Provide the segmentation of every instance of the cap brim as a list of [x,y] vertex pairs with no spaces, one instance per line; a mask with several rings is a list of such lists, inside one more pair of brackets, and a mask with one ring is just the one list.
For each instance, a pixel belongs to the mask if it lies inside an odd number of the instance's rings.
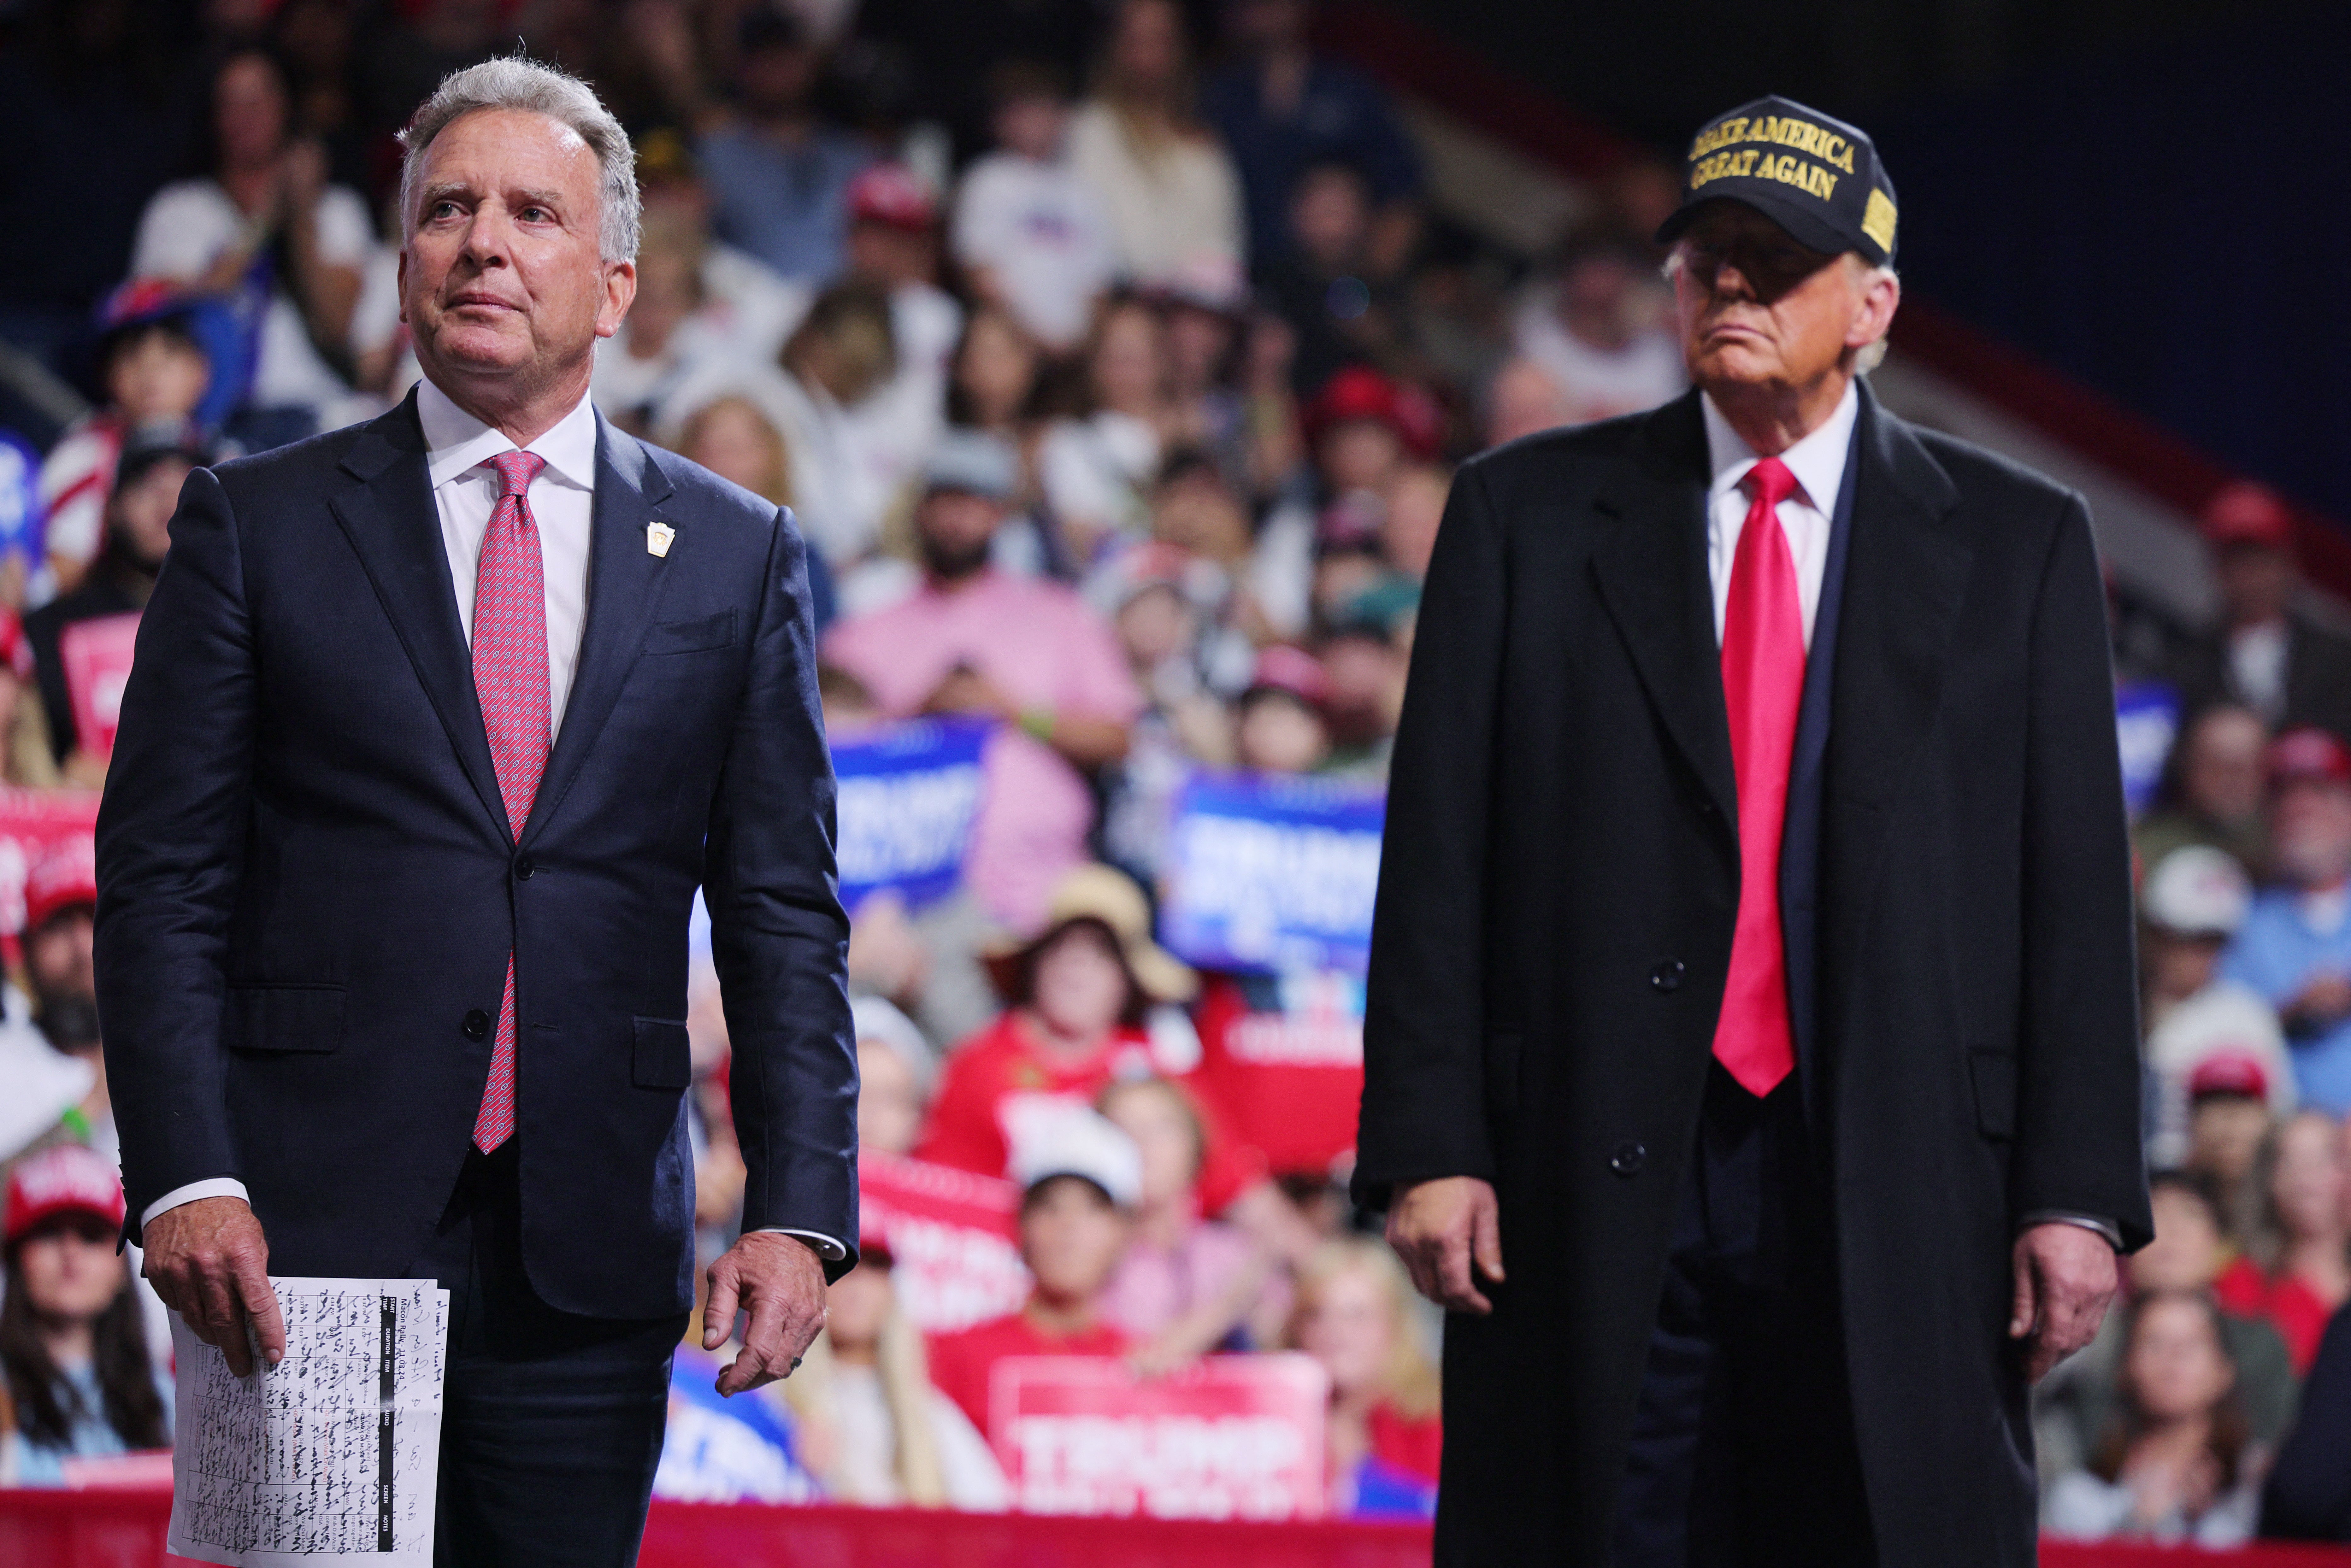
[[1680,236],[1699,212],[1717,200],[1741,204],[1769,218],[1806,247],[1832,256],[1852,250],[1876,260],[1870,253],[1802,202],[1782,193],[1784,188],[1773,182],[1735,177],[1715,182],[1703,196],[1687,201],[1661,224],[1655,236],[1656,244],[1670,245]]

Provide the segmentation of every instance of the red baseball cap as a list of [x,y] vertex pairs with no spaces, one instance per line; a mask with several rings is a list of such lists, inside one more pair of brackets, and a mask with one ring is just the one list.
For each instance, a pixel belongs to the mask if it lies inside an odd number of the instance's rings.
[[85,832],[72,834],[57,841],[37,859],[27,873],[24,894],[26,910],[25,933],[37,931],[59,912],[77,905],[94,906],[97,901],[93,835]]
[[2266,1101],[2269,1092],[2268,1072],[2258,1056],[2241,1048],[2223,1046],[2211,1051],[2195,1065],[2187,1081],[2187,1094],[2191,1101],[2213,1094],[2239,1095]]
[[61,1213],[80,1212],[99,1216],[110,1228],[120,1228],[127,1212],[121,1182],[110,1162],[84,1145],[64,1143],[16,1160],[10,1175],[5,1197],[5,1242],[13,1246],[46,1220]]
[[2314,726],[2303,726],[2283,732],[2270,747],[2267,758],[2272,788],[2281,788],[2291,782],[2314,781],[2351,786],[2351,747],[2331,731]]
[[852,222],[872,222],[897,228],[917,231],[928,230],[935,220],[935,205],[926,185],[902,163],[882,162],[868,166],[852,180],[845,195]]
[[2217,549],[2235,545],[2253,545],[2282,551],[2293,549],[2295,529],[2291,509],[2278,494],[2260,483],[2239,481],[2226,485],[2207,502],[2200,518],[2200,528],[2208,543]]
[[1329,679],[1322,663],[1301,648],[1286,644],[1271,644],[1260,652],[1246,693],[1280,692],[1319,710],[1330,697]]
[[1425,459],[1434,455],[1439,444],[1439,413],[1426,394],[1366,366],[1355,365],[1335,371],[1303,413],[1309,442],[1317,444],[1333,425],[1356,421],[1373,421],[1387,424],[1413,455]]

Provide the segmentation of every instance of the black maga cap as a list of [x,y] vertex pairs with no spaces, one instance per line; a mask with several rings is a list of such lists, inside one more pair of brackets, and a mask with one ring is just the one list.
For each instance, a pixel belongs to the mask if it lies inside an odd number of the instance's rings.
[[1679,235],[1701,204],[1721,197],[1744,203],[1770,217],[1801,243],[1828,254],[1853,250],[1873,264],[1890,264],[1896,248],[1897,211],[1894,190],[1869,137],[1857,128],[1777,95],[1750,102],[1708,121],[1694,137],[1685,161],[1682,204],[1658,229],[1656,241],[1668,244]]

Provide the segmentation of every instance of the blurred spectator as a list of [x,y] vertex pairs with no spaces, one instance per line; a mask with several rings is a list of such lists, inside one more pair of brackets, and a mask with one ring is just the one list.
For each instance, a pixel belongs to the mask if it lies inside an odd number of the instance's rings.
[[120,455],[127,443],[184,442],[194,436],[189,423],[205,394],[210,377],[210,361],[189,320],[191,304],[168,284],[154,280],[125,285],[110,296],[99,316],[104,331],[99,349],[99,378],[107,401],[68,428],[44,459],[39,483],[45,516],[44,540],[54,592],[68,592],[78,586],[106,539],[105,518]]
[[597,347],[590,390],[600,411],[632,433],[645,434],[669,386],[706,361],[737,352],[724,313],[711,311],[704,280],[703,234],[691,225],[667,216],[648,216],[636,259],[636,295],[617,332]]
[[932,1346],[933,1378],[983,1433],[988,1432],[988,1385],[992,1366],[1005,1357],[1045,1355],[1118,1356],[1129,1351],[1130,1338],[1104,1316],[1104,1293],[1126,1248],[1141,1188],[1140,1157],[1127,1135],[1090,1109],[1064,1106],[1023,1126],[1010,1173],[1024,1189],[1019,1218],[1021,1257],[1035,1280],[1030,1298],[1019,1312],[938,1339]]
[[2135,827],[2133,838],[2142,868],[2152,868],[2175,849],[2189,843],[2208,844],[2230,854],[2253,877],[2264,875],[2269,862],[2265,820],[2267,727],[2252,710],[2227,701],[2207,706],[2189,719],[2171,758],[2164,800]]
[[[918,1154],[923,1158],[993,1176],[1007,1175],[1026,1123],[1091,1103],[1113,1080],[1148,1075],[1175,1064],[1159,1061],[1145,1020],[1152,1005],[1186,1001],[1197,988],[1193,972],[1152,941],[1144,900],[1132,880],[1106,866],[1086,865],[1071,873],[1056,886],[1044,932],[1025,945],[998,946],[989,956],[1008,1006],[992,1025],[954,1049]],[[1206,1198],[1214,1213],[1238,1190],[1228,1155],[1225,1170],[1207,1169]]]
[[1425,579],[1449,494],[1452,475],[1447,469],[1434,465],[1416,464],[1405,469],[1392,485],[1381,533],[1383,550],[1390,565],[1416,583]]
[[1129,279],[1147,284],[1174,278],[1204,257],[1238,270],[1245,262],[1244,218],[1238,177],[1226,151],[1196,118],[1183,11],[1176,0],[1120,0],[1113,11],[1106,45],[1095,70],[1092,96],[1072,118],[1068,136],[1071,166],[1097,194],[1108,216],[1121,269]]
[[688,417],[677,435],[677,450],[683,455],[779,507],[792,504],[790,455],[780,432],[754,402],[741,395],[726,395],[707,403]]
[[967,883],[983,910],[1011,930],[1034,930],[1061,874],[1082,862],[1094,805],[1085,775],[1123,755],[1141,700],[1108,627],[1074,593],[1056,584],[1011,576],[989,566],[993,539],[1017,477],[1015,457],[999,441],[967,433],[944,439],[932,456],[927,488],[914,522],[926,575],[920,590],[897,605],[843,620],[824,640],[825,660],[857,678],[891,717],[957,713],[1000,721],[985,757],[986,789],[966,863]]
[[1117,555],[1088,581],[1099,602],[1114,602],[1124,594],[1124,580],[1141,569],[1128,565],[1136,558],[1178,575],[1184,594],[1204,617],[1190,650],[1198,679],[1221,695],[1239,691],[1253,666],[1255,644],[1302,629],[1311,589],[1304,539],[1292,537],[1289,510],[1275,513],[1253,536],[1246,504],[1212,453],[1201,446],[1181,446],[1169,453],[1159,470],[1150,498],[1151,529],[1160,550]]
[[2292,1068],[2275,1012],[2262,997],[2240,982],[2217,977],[2220,955],[2245,918],[2252,893],[2241,867],[2221,850],[2190,843],[2171,852],[2147,871],[2141,891],[2142,1019],[2147,1030],[2144,1055],[2156,1084],[2150,1155],[2158,1166],[2179,1165],[2187,1155],[2190,1101],[2196,1094],[2249,1090],[2281,1114],[2294,1108]]
[[63,781],[54,753],[45,710],[35,678],[37,674],[32,651],[25,637],[21,616],[0,605],[0,783],[24,788],[54,789]]
[[1288,463],[1288,455],[1270,450],[1240,375],[1251,304],[1244,277],[1221,265],[1203,262],[1155,290],[1165,315],[1172,413],[1171,442],[1207,452],[1237,497],[1256,496],[1269,462]]
[[1301,1272],[1286,1346],[1314,1357],[1331,1379],[1328,1469],[1333,1513],[1349,1518],[1427,1518],[1434,1511],[1442,1443],[1438,1375],[1416,1336],[1412,1291],[1403,1269],[1384,1244],[1363,1236],[1331,1241],[1312,1255]]
[[1515,351],[1543,371],[1562,394],[1572,423],[1588,422],[1653,408],[1680,393],[1687,381],[1679,342],[1664,319],[1654,265],[1634,244],[1588,234],[1567,245],[1552,279],[1529,288],[1514,321]]
[[696,152],[712,197],[715,232],[787,278],[820,286],[831,281],[845,264],[848,184],[873,155],[864,142],[819,119],[815,91],[824,57],[798,15],[770,4],[758,4],[741,14],[736,68],[737,119],[702,137]]
[[1155,884],[1165,865],[1176,798],[1198,765],[1229,766],[1233,757],[1232,722],[1215,685],[1223,651],[1210,652],[1210,643],[1234,644],[1245,669],[1255,662],[1246,639],[1215,631],[1213,619],[1231,591],[1224,571],[1172,546],[1155,544],[1126,551],[1089,587],[1113,608],[1116,634],[1147,704],[1132,728],[1128,754],[1104,774],[1103,855],[1148,886]]
[[1226,0],[1227,31],[1238,58],[1210,77],[1203,92],[1203,108],[1230,152],[1243,183],[1252,249],[1262,262],[1288,251],[1292,239],[1284,226],[1300,183],[1315,165],[1343,163],[1361,172],[1373,213],[1365,271],[1383,280],[1402,270],[1416,235],[1421,172],[1417,155],[1381,87],[1353,69],[1311,51],[1308,40],[1310,0]]
[[1041,348],[1006,308],[983,303],[972,310],[950,362],[945,402],[947,425],[995,437],[1018,456],[1018,479],[1008,502],[1008,517],[992,544],[994,564],[1019,575],[1060,575],[1064,564],[1058,543],[1042,517],[1042,490],[1038,473],[1043,424],[1040,407],[1045,365]]
[[91,1073],[89,1090],[67,1123],[68,1129],[111,1161],[119,1155],[119,1141],[111,1111],[94,988],[93,925],[97,898],[94,852],[88,837],[68,837],[53,844],[28,867],[24,886],[25,922],[21,941],[33,1025],[52,1051],[85,1064]]
[[[169,278],[201,295],[247,295],[266,302],[252,328],[248,376],[231,430],[246,432],[253,445],[277,444],[372,412],[374,404],[350,404],[351,319],[375,238],[366,204],[356,191],[329,182],[327,152],[317,141],[292,138],[287,81],[275,57],[255,48],[230,53],[213,78],[212,166],[206,176],[171,184],[156,193],[142,216],[130,267],[133,278]],[[215,363],[215,375],[230,375],[229,367]]]
[[1065,154],[1071,100],[1065,84],[1050,66],[1013,60],[998,67],[991,80],[995,151],[977,160],[964,174],[955,207],[952,245],[972,292],[980,301],[1008,309],[1028,332],[1058,353],[1077,348],[1092,319],[1095,301],[1115,277],[1118,262],[1107,215],[1092,190],[1071,168]]
[[1405,695],[1408,668],[1410,626],[1417,609],[1417,591],[1408,583],[1391,581],[1359,596],[1331,626],[1322,643],[1322,658],[1329,683],[1324,716],[1333,745],[1325,769],[1332,774],[1384,785]]
[[2308,727],[2288,731],[2270,749],[2272,867],[2281,884],[2261,894],[2221,962],[2221,975],[2252,988],[2277,1009],[2289,1040],[2300,1098],[2339,1115],[2351,1108],[2351,747],[2327,731]]
[[820,1367],[821,1404],[832,1431],[834,1451],[820,1470],[828,1496],[866,1506],[939,1508],[1000,1512],[1009,1503],[1006,1482],[988,1445],[962,1408],[931,1382],[924,1340],[897,1301],[893,1281],[893,1259],[885,1245],[872,1240],[862,1247],[859,1265],[830,1288],[825,1332],[810,1357],[811,1371]]
[[1317,771],[1329,758],[1331,740],[1326,708],[1330,695],[1329,678],[1321,663],[1299,648],[1278,644],[1263,649],[1250,683],[1239,700],[1236,756],[1242,770],[1262,774],[1300,775]]
[[2211,1190],[2226,1237],[2240,1245],[2259,1232],[2266,1203],[2259,1179],[2260,1155],[2276,1122],[2273,1103],[2291,1094],[2290,1085],[2274,1082],[2254,1059],[2223,1049],[2203,1061],[2188,1080],[2189,1125],[2183,1169]]
[[2220,1279],[2215,1291],[2221,1304],[2240,1315],[2262,1318],[2273,1324],[2286,1342],[2297,1375],[2308,1370],[2328,1320],[2351,1296],[2351,1170],[2346,1170],[2343,1132],[2333,1116],[2306,1109],[2276,1126],[2265,1149],[2257,1181],[2268,1206],[2252,1256],[2239,1259]]
[[2201,520],[2222,602],[2220,624],[2183,653],[2173,679],[2189,713],[2220,700],[2240,703],[2276,727],[2318,726],[2339,736],[2351,735],[2351,640],[2319,627],[2294,612],[2294,601],[2301,585],[2293,515],[2280,496],[2259,485],[2242,481],[2225,486],[2207,503]]
[[918,1027],[890,1001],[871,995],[854,998],[852,1006],[860,1074],[858,1124],[860,1148],[899,1155],[911,1155],[922,1132],[937,1077],[937,1060]]
[[106,539],[99,558],[78,588],[26,616],[24,630],[31,648],[55,755],[74,781],[94,786],[103,780],[103,762],[81,748],[59,646],[61,632],[78,622],[139,612],[144,607],[169,548],[169,525],[187,475],[211,455],[174,441],[132,446],[122,454],[108,501]]
[[636,137],[637,169],[647,230],[667,224],[696,238],[704,314],[721,327],[735,350],[749,360],[772,361],[806,311],[816,291],[809,283],[789,281],[755,256],[716,236],[713,230],[713,196],[684,135],[664,126]]
[[1371,524],[1375,533],[1383,525],[1389,500],[1413,459],[1426,461],[1435,455],[1439,434],[1437,411],[1420,391],[1365,367],[1352,367],[1333,375],[1306,408],[1303,418],[1307,437],[1323,494],[1333,500],[1359,493],[1375,497],[1380,507]]
[[949,362],[963,331],[964,308],[938,285],[939,246],[937,206],[928,187],[904,164],[885,162],[863,169],[850,184],[849,276],[883,292],[890,300],[896,362],[893,375],[871,395],[849,407],[849,418],[881,487],[893,494],[915,474],[942,427]]
[[1207,1150],[1207,1134],[1197,1104],[1183,1088],[1165,1077],[1112,1082],[1098,1098],[1099,1111],[1130,1137],[1139,1154],[1140,1180],[1129,1247],[1105,1293],[1103,1315],[1137,1343],[1134,1360],[1145,1372],[1166,1371],[1217,1349],[1243,1349],[1243,1324],[1266,1290],[1270,1262],[1239,1228],[1202,1217],[1197,1186]]
[[1362,172],[1345,162],[1325,162],[1305,170],[1295,185],[1285,231],[1290,244],[1270,261],[1260,261],[1256,273],[1263,298],[1298,333],[1290,377],[1299,396],[1311,396],[1338,369],[1349,364],[1395,365],[1404,357],[1400,338],[1402,302],[1395,284],[1376,277],[1370,261],[1374,229],[1366,185]]
[[1091,567],[1118,538],[1137,538],[1148,529],[1147,489],[1160,468],[1167,432],[1175,421],[1165,326],[1157,309],[1137,296],[1113,296],[1100,310],[1083,357],[1085,402],[1081,415],[1055,421],[1046,431],[1038,459],[1044,495],[1070,557],[1080,569]]
[[2045,1496],[2043,1525],[2050,1537],[2085,1541],[2132,1539],[2212,1547],[2240,1547],[2252,1536],[2259,1492],[2260,1455],[2250,1444],[2220,1314],[2208,1298],[2181,1292],[2146,1297],[2131,1312],[2126,1333],[2118,1413],[2088,1466],[2060,1477]]
[[19,1159],[9,1173],[5,1204],[5,1290],[0,1297],[0,1368],[17,1431],[17,1485],[64,1485],[64,1461],[169,1447],[171,1385],[151,1358],[129,1265],[117,1248],[125,1213],[121,1185],[110,1161],[84,1146],[61,1145]]
[[2280,1451],[2264,1488],[2260,1534],[2266,1539],[2324,1541],[2351,1545],[2351,1310],[2339,1311],[2329,1325],[2304,1386],[2300,1421]]
[[784,1385],[767,1385],[729,1399],[716,1393],[717,1372],[737,1350],[731,1343],[712,1354],[691,1339],[678,1347],[672,1364],[666,1427],[652,1489],[653,1496],[678,1501],[717,1503],[804,1503],[819,1500],[822,1490],[815,1476],[810,1435],[793,1415]]
[[[2036,1450],[2044,1484],[2068,1470],[2085,1469],[2113,1421],[2127,1329],[2127,1311],[2112,1312],[2089,1346],[2069,1359],[2033,1391]],[[2209,1296],[2232,1254],[2210,1194],[2201,1181],[2178,1171],[2158,1171],[2149,1179],[2156,1239],[2124,1263],[2125,1301],[2168,1295]],[[2251,1439],[2267,1448],[2278,1443],[2294,1417],[2297,1389],[2288,1348],[2272,1323],[2223,1312],[2220,1316],[2224,1349],[2238,1370],[2238,1394]]]
[[1520,354],[1499,366],[1485,387],[1482,444],[1489,447],[1573,423],[1575,414],[1567,394],[1546,369],[1533,359]]

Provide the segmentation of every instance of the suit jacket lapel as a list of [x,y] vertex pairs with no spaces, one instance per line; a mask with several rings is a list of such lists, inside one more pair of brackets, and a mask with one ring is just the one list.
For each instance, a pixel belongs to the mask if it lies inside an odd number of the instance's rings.
[[363,426],[340,465],[358,482],[330,497],[329,505],[365,569],[465,772],[499,831],[508,831],[473,678],[472,667],[429,476],[425,447],[413,392],[402,405]]
[[1603,598],[1661,721],[1714,806],[1728,845],[1736,844],[1737,794],[1706,552],[1707,444],[1696,391],[1653,413],[1616,471],[1595,497],[1595,506],[1621,520],[1592,559]]
[[1855,440],[1863,443],[1834,675],[1834,713],[1824,780],[1824,892],[1836,895],[1822,911],[1832,933],[1826,952],[1849,955],[1858,938],[1897,793],[1936,718],[1956,625],[1971,574],[1973,549],[1958,522],[1956,486],[1906,424],[1880,409],[1865,384]]
[[660,504],[673,489],[643,445],[603,421],[600,414],[586,615],[579,663],[560,727],[523,835],[526,845],[542,832],[609,716],[641,646],[674,555],[695,547],[690,532],[681,529],[668,557],[653,555],[648,546],[647,525],[663,517]]

